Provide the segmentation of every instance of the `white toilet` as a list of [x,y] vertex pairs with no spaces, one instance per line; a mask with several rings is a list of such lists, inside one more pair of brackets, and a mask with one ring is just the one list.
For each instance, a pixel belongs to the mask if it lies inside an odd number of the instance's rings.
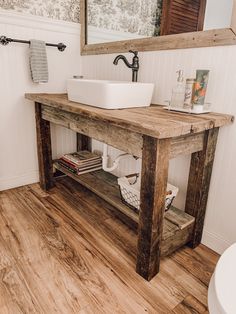
[[210,314],[236,314],[236,243],[235,243],[225,251],[221,257],[218,262],[214,273],[211,279],[208,292],[208,305]]

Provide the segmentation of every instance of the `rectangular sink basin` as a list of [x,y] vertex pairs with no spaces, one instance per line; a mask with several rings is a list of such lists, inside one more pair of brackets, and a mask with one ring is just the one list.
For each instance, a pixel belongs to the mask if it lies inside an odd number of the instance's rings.
[[77,79],[69,79],[67,82],[67,86],[68,96],[69,100],[80,103],[105,109],[116,109],[138,107],[145,107],[150,106],[153,92],[154,88],[154,84],[148,83],[140,83],[120,81],[97,80]]

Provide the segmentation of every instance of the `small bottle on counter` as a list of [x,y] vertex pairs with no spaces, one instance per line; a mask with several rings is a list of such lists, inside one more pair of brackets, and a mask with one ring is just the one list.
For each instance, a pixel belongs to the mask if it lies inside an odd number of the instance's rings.
[[184,108],[187,109],[192,109],[192,102],[193,92],[195,81],[195,79],[189,78],[190,79],[186,79],[185,93],[184,104]]
[[172,91],[172,95],[171,99],[170,106],[174,108],[183,108],[184,104],[185,94],[185,87],[183,74],[183,70],[180,70],[175,73],[178,73],[177,82],[176,86],[174,87]]

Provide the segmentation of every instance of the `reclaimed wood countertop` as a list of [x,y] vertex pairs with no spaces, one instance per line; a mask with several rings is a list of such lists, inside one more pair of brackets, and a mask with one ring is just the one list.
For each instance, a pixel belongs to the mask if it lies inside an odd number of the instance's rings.
[[94,107],[69,101],[66,94],[35,94],[29,93],[24,95],[26,99],[34,101],[50,107],[87,117],[94,120],[100,120],[131,131],[161,139],[202,132],[206,130],[227,125],[233,122],[234,118],[232,115],[216,113],[212,112],[212,113],[198,115],[182,113],[172,112],[166,110],[161,106],[153,105],[149,107],[111,110]]

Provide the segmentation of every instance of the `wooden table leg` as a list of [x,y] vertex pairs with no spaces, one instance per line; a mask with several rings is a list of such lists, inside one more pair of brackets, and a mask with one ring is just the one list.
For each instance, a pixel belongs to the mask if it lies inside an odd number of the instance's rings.
[[38,163],[39,165],[39,173],[40,185],[42,189],[47,190],[48,190],[53,187],[53,169],[52,158],[51,141],[50,126],[50,122],[47,121],[42,119],[41,107],[42,105],[41,104],[36,102],[35,105],[36,128],[37,136]]
[[206,131],[205,133],[203,150],[192,154],[190,170],[188,184],[186,204],[185,211],[189,214],[195,217],[195,223],[192,240],[190,243],[190,245],[193,249],[201,243],[206,209],[209,189],[212,171],[219,128],[215,128]]
[[141,183],[141,199],[139,219],[138,244],[136,269],[137,273],[147,280],[151,280],[159,271],[160,257],[160,248],[162,236],[164,211],[168,173],[170,146],[170,140],[168,139],[159,140],[144,135],[143,140],[142,174]]
[[86,150],[91,151],[92,147],[91,146],[91,138],[88,137],[88,136],[78,133],[77,134],[77,151],[84,150]]

